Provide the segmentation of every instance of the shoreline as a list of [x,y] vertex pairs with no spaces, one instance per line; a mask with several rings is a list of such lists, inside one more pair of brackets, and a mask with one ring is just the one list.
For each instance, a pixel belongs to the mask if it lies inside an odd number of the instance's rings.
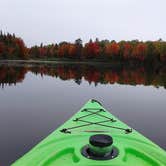
[[31,65],[56,65],[60,64],[73,65],[86,65],[97,66],[110,67],[124,67],[122,66],[133,68],[137,67],[144,66],[152,68],[157,68],[164,67],[166,64],[166,63],[156,63],[144,62],[128,61],[122,61],[124,62],[116,61],[101,61],[94,59],[96,60],[88,60],[90,61],[84,60],[74,60],[62,59],[64,60],[58,59],[50,60],[40,59],[42,60],[34,59],[27,59],[29,60],[21,59],[0,59],[0,65],[10,64],[11,65],[26,65],[24,64]]
[[36,63],[40,64],[44,63],[42,64],[57,64],[61,63],[68,64],[92,64],[94,65],[97,64],[95,65],[99,64],[116,65],[114,64],[119,65],[123,63],[118,62],[114,63],[116,62],[110,62],[94,61],[79,61],[63,60],[37,60],[31,59],[29,60],[0,60],[0,64],[9,63],[29,63],[34,64],[32,63],[36,64]]

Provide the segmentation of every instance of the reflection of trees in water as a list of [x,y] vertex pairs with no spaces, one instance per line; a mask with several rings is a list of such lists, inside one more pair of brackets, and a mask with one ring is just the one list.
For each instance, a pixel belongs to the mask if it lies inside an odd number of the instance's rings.
[[1,86],[15,84],[24,80],[25,76],[25,74],[29,71],[37,75],[40,74],[41,76],[48,75],[54,77],[59,78],[62,80],[74,80],[76,84],[81,84],[82,80],[85,80],[89,82],[89,84],[94,83],[96,86],[98,83],[103,84],[113,84],[115,83],[129,85],[152,85],[156,87],[157,87],[161,86],[166,87],[166,67],[146,66],[135,66],[125,65],[127,66],[118,65],[110,67],[110,65],[104,65],[106,64],[100,65],[81,65],[75,64],[71,65],[67,64],[58,64],[54,65],[42,64],[44,65],[18,66],[8,66],[6,65],[0,66],[0,82]]
[[28,68],[24,67],[19,67],[7,66],[3,65],[5,66],[0,66],[0,84],[2,88],[6,85],[13,85],[11,84],[17,85],[15,84],[23,81],[28,70]]

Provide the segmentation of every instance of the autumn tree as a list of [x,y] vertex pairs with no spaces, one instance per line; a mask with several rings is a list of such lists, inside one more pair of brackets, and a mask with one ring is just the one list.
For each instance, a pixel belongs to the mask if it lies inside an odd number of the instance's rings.
[[27,55],[27,50],[23,41],[21,38],[16,38],[15,40],[16,46],[15,47],[16,55],[17,53],[19,57],[22,58],[28,58]]
[[136,45],[135,46],[132,53],[132,57],[138,59],[142,61],[146,58],[147,52],[147,46],[143,43],[139,43]]
[[76,57],[76,52],[77,50],[76,45],[72,44],[69,44],[68,48],[67,53],[69,57],[74,58]]
[[84,56],[88,58],[94,58],[99,56],[100,48],[98,43],[96,42],[92,42],[94,41],[90,40],[89,43],[86,43],[84,49]]
[[67,57],[68,53],[68,50],[69,46],[67,42],[63,42],[59,44],[58,51],[58,57]]
[[130,43],[126,42],[124,45],[123,54],[124,59],[129,59],[131,57],[132,51],[132,47]]
[[118,43],[114,42],[110,43],[109,43],[105,45],[105,54],[110,57],[115,57],[119,55],[120,47]]

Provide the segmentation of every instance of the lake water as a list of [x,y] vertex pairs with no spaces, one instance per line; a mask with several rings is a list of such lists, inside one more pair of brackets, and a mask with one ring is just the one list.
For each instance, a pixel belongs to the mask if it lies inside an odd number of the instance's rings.
[[0,166],[9,165],[24,154],[40,141],[48,135],[75,113],[79,110],[82,105],[90,99],[94,98],[100,101],[109,111],[133,128],[137,130],[164,149],[166,149],[166,132],[165,128],[166,124],[166,88],[166,68],[149,69],[142,67],[111,67],[105,64],[99,65],[94,65],[58,64],[54,65],[42,64],[1,64],[0,67],[0,145]]

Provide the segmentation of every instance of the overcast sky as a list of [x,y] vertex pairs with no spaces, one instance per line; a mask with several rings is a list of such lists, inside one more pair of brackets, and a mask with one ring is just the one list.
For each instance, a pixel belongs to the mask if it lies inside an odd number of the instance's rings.
[[166,0],[0,0],[0,29],[5,32],[14,33],[25,41],[27,46],[43,43],[45,44],[63,41],[73,41],[78,38],[82,38],[84,42],[89,41],[90,38],[95,39],[97,36],[99,39],[120,40],[130,40],[134,39],[145,40],[156,40],[160,38],[166,40]]

